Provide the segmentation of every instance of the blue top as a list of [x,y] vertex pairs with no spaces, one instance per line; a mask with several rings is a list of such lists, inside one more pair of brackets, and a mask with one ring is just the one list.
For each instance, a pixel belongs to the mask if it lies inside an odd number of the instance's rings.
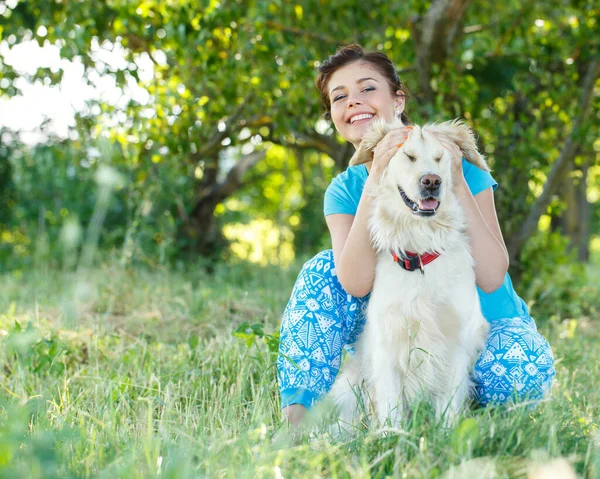
[[[355,215],[368,175],[367,167],[363,164],[349,167],[334,178],[326,191],[324,199],[324,215],[337,214],[346,214]],[[486,293],[477,287],[483,314],[489,322],[499,319],[528,316],[529,312],[526,304],[515,292],[508,272],[503,283],[498,289],[490,293]],[[463,159],[463,171],[465,179],[473,196],[491,187],[495,190],[498,185],[490,173],[482,170]]]

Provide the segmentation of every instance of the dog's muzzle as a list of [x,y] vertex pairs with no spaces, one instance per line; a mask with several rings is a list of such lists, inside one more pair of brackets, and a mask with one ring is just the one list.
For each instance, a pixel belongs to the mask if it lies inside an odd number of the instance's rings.
[[420,216],[432,216],[436,214],[436,212],[440,205],[440,201],[432,195],[430,195],[421,199],[417,202],[410,199],[402,189],[403,188],[398,187],[399,192],[406,206],[412,210],[413,214]]

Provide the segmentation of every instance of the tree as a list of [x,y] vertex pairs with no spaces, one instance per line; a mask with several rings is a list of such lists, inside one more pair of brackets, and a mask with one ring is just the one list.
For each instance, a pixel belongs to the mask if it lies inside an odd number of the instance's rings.
[[0,234],[10,222],[12,207],[15,200],[15,190],[12,171],[12,166],[9,160],[13,150],[12,144],[7,144],[3,141],[4,135],[11,136],[6,132],[0,131]]
[[[290,178],[299,178],[303,200],[294,211],[278,215],[278,222],[294,219],[296,233],[306,238],[299,225],[313,225],[320,208],[307,207],[306,197],[312,201],[321,196],[326,182],[310,184],[314,173],[327,177],[345,167],[353,149],[334,134],[332,127],[318,122],[320,108],[314,87],[315,67],[340,45],[356,41],[368,48],[382,50],[392,58],[405,81],[414,91],[410,114],[416,121],[445,120],[461,115],[474,126],[502,187],[496,196],[506,239],[516,262],[525,241],[536,231],[539,217],[545,212],[558,187],[552,179],[552,168],[573,167],[575,152],[587,153],[598,128],[591,125],[598,109],[594,61],[598,54],[598,36],[594,34],[597,11],[592,0],[536,2],[516,0],[473,8],[468,0],[435,0],[431,2],[363,2],[307,0],[292,2],[235,1],[171,2],[121,0],[117,2],[64,2],[29,0],[4,10],[0,38],[15,44],[29,39],[61,43],[61,56],[81,60],[92,83],[95,70],[114,77],[119,86],[138,83],[148,91],[150,97],[123,105],[102,103],[100,115],[91,108],[77,116],[82,143],[104,136],[121,147],[123,157],[118,165],[129,177],[131,191],[144,192],[150,184],[160,184],[161,205],[177,222],[177,242],[204,255],[214,255],[222,243],[216,210],[227,198],[249,196],[260,199],[273,174],[287,171]],[[11,80],[0,85],[4,95],[16,95],[19,75],[3,62],[0,66],[3,77]],[[97,52],[100,47],[116,51],[123,46],[125,61],[113,66],[101,61]],[[271,171],[259,171],[275,145],[285,147]],[[60,71],[39,70],[33,78],[60,83]],[[145,58],[153,63],[153,77],[144,77],[139,65]],[[588,91],[587,114],[582,116],[580,100]],[[537,192],[547,174],[551,181],[542,195]],[[322,167],[328,156],[334,161],[325,174]],[[597,153],[583,162],[591,166],[598,162]],[[575,145],[562,155],[557,144]]]

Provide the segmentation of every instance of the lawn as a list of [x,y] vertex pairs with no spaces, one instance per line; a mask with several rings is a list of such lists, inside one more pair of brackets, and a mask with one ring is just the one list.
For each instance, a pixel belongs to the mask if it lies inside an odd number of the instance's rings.
[[[537,318],[540,330],[552,342],[558,375],[549,397],[534,410],[523,406],[470,410],[455,429],[440,429],[427,409],[417,410],[403,430],[389,435],[366,430],[341,443],[322,436],[296,444],[289,443],[281,424],[273,351],[281,314],[291,290],[298,265],[286,271],[241,264],[218,267],[212,276],[203,271],[124,269],[114,264],[73,274],[39,267],[35,272],[13,272],[0,276],[0,456],[0,478],[101,477],[110,478],[261,477],[334,477],[515,478],[570,477],[559,471],[573,468],[580,477],[600,478],[600,433],[597,428],[600,411],[600,325],[597,318]],[[535,469],[547,465],[556,476],[541,475]]]

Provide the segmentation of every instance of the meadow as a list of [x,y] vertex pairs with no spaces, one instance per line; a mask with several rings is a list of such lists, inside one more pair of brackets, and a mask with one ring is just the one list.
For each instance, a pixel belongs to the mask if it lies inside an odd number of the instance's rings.
[[[0,0],[0,478],[355,478],[600,478],[600,131],[598,0],[475,2],[455,0],[376,2],[130,0],[96,1]],[[389,56],[406,92],[406,112],[415,124],[463,118],[474,131],[499,185],[494,198],[517,287],[554,351],[558,376],[548,397],[534,409],[528,404],[469,410],[453,428],[439,427],[426,406],[418,408],[400,431],[362,430],[339,441],[320,433],[297,441],[282,422],[275,367],[280,319],[303,260],[332,243],[323,215],[323,196],[332,179],[346,168],[354,150],[328,119],[315,83],[319,69],[340,46],[352,43]]]
[[[283,477],[524,478],[569,477],[571,468],[582,478],[600,478],[600,433],[597,428],[600,411],[600,325],[595,318],[537,318],[539,328],[553,346],[558,374],[549,397],[534,409],[525,404],[468,411],[455,428],[442,429],[426,408],[417,410],[401,432],[359,431],[356,436],[338,442],[325,435],[298,442],[291,441],[280,418],[275,362],[279,321],[300,264],[284,269],[239,262],[218,266],[210,274],[204,268],[164,269],[125,268],[107,261],[102,267],[70,272],[41,267],[1,275],[0,283],[0,478],[96,477],[100,478]],[[549,477],[537,469],[545,466],[555,475]]]

